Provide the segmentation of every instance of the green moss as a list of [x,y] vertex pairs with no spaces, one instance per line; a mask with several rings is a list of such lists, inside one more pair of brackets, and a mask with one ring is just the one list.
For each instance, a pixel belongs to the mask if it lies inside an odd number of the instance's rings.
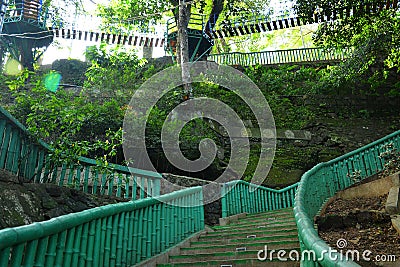
[[264,185],[271,187],[281,187],[292,184],[299,181],[304,172],[305,172],[320,162],[328,161],[341,155],[343,153],[337,148],[330,148],[317,145],[298,147],[292,142],[287,141],[280,144],[277,148],[273,164],[268,176],[264,182]]

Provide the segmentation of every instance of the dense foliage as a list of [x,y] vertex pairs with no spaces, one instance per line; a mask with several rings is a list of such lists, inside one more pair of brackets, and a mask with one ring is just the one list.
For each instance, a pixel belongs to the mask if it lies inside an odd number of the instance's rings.
[[[341,93],[372,94],[377,95],[381,94],[398,95],[400,87],[399,77],[400,39],[400,14],[398,8],[389,5],[385,10],[386,4],[396,4],[396,2],[376,0],[358,1],[351,0],[334,2],[322,0],[298,0],[297,9],[298,14],[308,20],[315,16],[325,16],[337,14],[337,19],[320,24],[314,36],[314,41],[317,46],[324,46],[330,49],[341,49],[345,47],[353,47],[354,51],[351,57],[331,74],[331,86],[338,88],[344,87]],[[354,10],[354,13],[346,13],[346,10]],[[384,7],[381,11],[379,6]]]
[[[105,5],[99,5],[99,14],[107,20],[107,27],[118,27],[118,31],[122,29],[129,30],[135,29],[146,30],[158,21],[162,20],[164,14],[177,17],[179,1],[175,0],[164,1],[154,0],[144,2],[136,0],[123,1],[121,0],[114,0]],[[203,14],[209,17],[209,22],[213,24],[218,22],[222,25],[228,25],[230,21],[240,19],[244,20],[255,15],[265,15],[269,14],[269,1],[253,0],[238,1],[216,0],[202,0],[198,1],[186,1],[190,10],[189,14],[194,13]]]

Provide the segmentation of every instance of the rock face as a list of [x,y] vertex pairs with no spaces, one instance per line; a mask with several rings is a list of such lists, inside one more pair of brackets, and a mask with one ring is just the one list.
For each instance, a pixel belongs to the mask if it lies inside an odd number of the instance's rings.
[[88,63],[80,61],[81,60],[71,59],[60,59],[55,61],[54,61],[51,68],[56,71],[60,73],[62,76],[62,83],[65,84],[70,84],[80,86],[82,86],[86,77],[85,78],[85,73],[88,68]]
[[73,189],[65,187],[60,187],[53,184],[22,184],[18,183],[17,177],[5,171],[0,170],[0,229],[28,224],[39,221],[47,220],[51,218],[100,206],[128,200],[116,198],[111,198],[107,196],[97,196],[89,194]]

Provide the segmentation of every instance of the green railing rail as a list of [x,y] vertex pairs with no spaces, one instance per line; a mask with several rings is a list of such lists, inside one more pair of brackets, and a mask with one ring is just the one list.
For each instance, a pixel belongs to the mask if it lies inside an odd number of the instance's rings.
[[0,169],[5,169],[24,178],[29,181],[37,183],[48,182],[56,183],[61,186],[67,186],[76,188],[88,193],[114,196],[132,199],[140,199],[149,196],[158,196],[160,193],[160,182],[162,178],[161,174],[153,172],[112,164],[108,170],[103,170],[98,168],[95,160],[83,157],[79,158],[79,164],[56,166],[50,161],[50,148],[47,144],[40,140],[35,140],[23,125],[16,120],[9,112],[0,107]]
[[[205,15],[198,14],[194,13],[192,13],[188,24],[188,29],[195,30],[203,30],[208,19]],[[168,19],[166,25],[167,23],[166,30],[167,28],[166,35],[167,35],[171,33],[176,32],[178,31],[177,22],[176,24],[175,18],[171,18],[169,19]]]
[[248,53],[242,53],[238,52],[217,54],[213,54],[207,57],[207,60],[214,61],[219,64],[226,65],[238,65],[242,66],[265,65],[285,64],[289,63],[320,62],[324,62],[341,61],[347,58],[347,56],[351,53],[352,49],[345,49],[340,51],[328,50],[321,48],[304,48],[300,49],[294,49],[284,50],[268,51]]
[[297,187],[298,187],[298,183],[279,190],[263,187],[240,180],[241,181],[232,181],[222,185],[221,194],[222,217],[225,217],[241,213],[255,213],[286,208],[293,206]]
[[400,130],[394,133],[361,148],[325,163],[320,163],[302,176],[297,193],[295,201],[294,209],[299,235],[301,250],[313,250],[317,258],[323,257],[323,260],[318,262],[307,257],[303,261],[303,266],[360,266],[354,262],[349,260],[337,253],[332,253],[332,257],[326,253],[332,249],[319,237],[317,232],[314,228],[314,218],[323,206],[327,199],[335,195],[338,191],[346,188],[353,184],[354,180],[350,176],[356,172],[360,174],[360,180],[378,173],[384,169],[384,161],[379,155],[386,150],[383,146],[392,143],[395,149],[400,149]]
[[95,208],[54,218],[47,221],[34,223],[29,225],[0,230],[0,266],[65,266],[72,267],[95,266],[131,266],[160,253],[180,242],[195,233],[204,229],[204,213],[201,187],[193,187],[168,194],[155,198],[149,198]]
[[43,6],[41,1],[24,1],[24,0],[20,2],[10,1],[6,11],[4,23],[9,23],[23,21],[29,22],[31,24],[37,25],[44,28],[46,24],[49,17],[48,8]]

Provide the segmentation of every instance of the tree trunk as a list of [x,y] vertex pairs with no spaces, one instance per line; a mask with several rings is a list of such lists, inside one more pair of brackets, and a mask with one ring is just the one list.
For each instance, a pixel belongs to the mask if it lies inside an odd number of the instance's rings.
[[153,56],[153,46],[143,46],[143,58],[147,59],[151,59]]
[[211,36],[210,32],[211,32],[215,25],[219,17],[219,16],[223,10],[224,6],[224,1],[222,0],[213,0],[213,4],[211,12],[207,23],[205,27],[205,32]]
[[184,101],[192,97],[192,90],[190,74],[188,65],[189,61],[189,56],[188,33],[188,25],[190,17],[190,6],[186,6],[185,0],[179,0],[179,7],[178,28],[177,56],[179,53],[179,59],[178,64],[180,64],[182,69],[182,75],[184,91]]
[[21,44],[19,48],[20,50],[20,61],[22,66],[27,69],[31,71],[35,70],[34,69],[34,66],[33,45],[30,40],[21,40]]

